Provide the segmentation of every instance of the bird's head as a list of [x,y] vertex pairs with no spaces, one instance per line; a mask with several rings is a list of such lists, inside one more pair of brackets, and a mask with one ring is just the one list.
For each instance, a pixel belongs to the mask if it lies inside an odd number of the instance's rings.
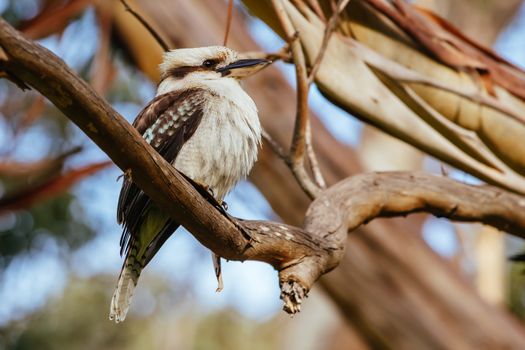
[[221,46],[210,46],[208,47],[177,49],[169,51],[165,53],[160,68],[162,79],[182,79],[190,76],[202,79],[218,79],[224,77],[228,77],[241,79],[253,74],[268,65],[271,61],[264,59],[238,59],[238,55],[234,50]]

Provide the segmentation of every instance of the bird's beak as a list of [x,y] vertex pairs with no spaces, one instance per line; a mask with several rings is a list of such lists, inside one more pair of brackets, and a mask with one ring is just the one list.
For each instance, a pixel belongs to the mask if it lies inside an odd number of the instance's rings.
[[266,66],[272,62],[272,61],[265,59],[240,59],[224,67],[218,68],[217,72],[221,73],[224,76],[229,76],[241,79],[251,75],[259,71]]

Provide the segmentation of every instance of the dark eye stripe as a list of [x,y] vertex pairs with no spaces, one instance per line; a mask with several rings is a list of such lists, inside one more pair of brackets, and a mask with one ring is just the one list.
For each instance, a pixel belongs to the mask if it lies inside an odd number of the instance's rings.
[[170,76],[177,78],[182,78],[191,72],[206,70],[210,69],[214,67],[219,63],[218,60],[205,60],[201,66],[184,66],[171,69],[162,77],[162,79],[166,78]]
[[211,68],[217,65],[218,64],[218,60],[212,59],[207,59],[209,60],[205,60],[202,64],[203,67],[207,68]]
[[170,76],[177,78],[182,78],[188,74],[192,72],[198,71],[204,69],[200,66],[182,66],[184,67],[180,67],[174,68],[169,70],[164,78]]

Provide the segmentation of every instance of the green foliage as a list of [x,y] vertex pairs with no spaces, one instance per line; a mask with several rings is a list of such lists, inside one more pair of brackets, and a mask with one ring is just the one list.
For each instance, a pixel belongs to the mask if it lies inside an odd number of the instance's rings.
[[71,249],[77,248],[96,235],[94,231],[84,220],[83,209],[77,198],[70,193],[66,193],[52,199],[40,203],[25,211],[15,212],[7,214],[10,217],[3,219],[13,224],[5,230],[0,232],[0,257],[2,257],[0,271],[7,266],[12,259],[20,254],[25,254],[34,249],[39,240],[43,236],[53,237],[57,242],[59,246],[66,246]]
[[[0,334],[0,348],[16,350],[80,350],[103,349],[107,350],[172,349],[214,350],[277,349],[280,338],[275,336],[278,332],[279,322],[270,321],[263,324],[249,320],[230,310],[225,310],[205,315],[193,305],[182,314],[170,308],[166,308],[162,305],[157,305],[150,315],[138,315],[132,311],[127,320],[120,324],[115,324],[107,319],[110,296],[108,292],[113,284],[113,276],[106,278],[101,276],[87,280],[72,280],[62,295],[57,297],[40,311],[27,319],[12,324]],[[148,286],[155,285],[154,295],[165,287],[161,281],[148,281]],[[156,300],[162,299],[159,295],[155,295]]]
[[525,320],[525,263],[521,262],[511,263],[511,268],[509,269],[508,280],[509,281],[508,294],[507,302],[509,310],[516,316],[522,320]]
[[195,341],[193,349],[198,350],[221,349],[241,350],[248,349],[252,350],[277,349],[280,341],[275,324],[270,323],[262,325],[254,322],[249,322],[238,314],[231,311],[226,310],[224,311],[212,314],[205,318],[197,324],[197,328]]

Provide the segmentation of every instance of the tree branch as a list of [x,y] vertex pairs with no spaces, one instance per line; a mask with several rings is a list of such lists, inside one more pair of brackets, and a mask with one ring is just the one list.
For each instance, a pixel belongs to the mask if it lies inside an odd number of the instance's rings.
[[463,184],[449,178],[420,172],[377,172],[357,175],[344,180],[324,191],[320,197],[314,201],[307,212],[305,229],[310,232],[333,232],[322,222],[325,211],[319,203],[339,210],[342,216],[341,221],[342,228],[345,232],[352,232],[361,225],[379,217],[396,217],[418,212],[426,212],[435,216],[463,222],[479,222],[489,225],[518,237],[525,238],[525,197],[488,185],[476,186]]
[[231,25],[233,18],[232,16],[233,12],[233,0],[229,0],[228,2],[228,6],[226,24],[225,33],[223,42],[223,46],[226,46],[228,41],[229,32],[230,32]]
[[340,15],[345,8],[348,4],[350,0],[338,0],[336,5],[334,11],[329,19],[326,23],[325,31],[319,52],[312,65],[310,71],[308,75],[308,83],[311,84],[314,80],[317,72],[321,64],[329,42],[331,36],[335,30],[337,26]]
[[525,238],[525,198],[491,186],[468,186],[447,178],[418,173],[378,173],[358,175],[344,180],[321,193],[308,210],[304,229],[269,221],[248,221],[232,218],[210,203],[179,173],[150,147],[131,125],[57,57],[46,49],[24,38],[5,21],[0,18],[0,46],[8,57],[0,60],[0,67],[41,92],[78,126],[123,170],[131,174],[133,181],[178,222],[188,229],[200,242],[218,255],[230,260],[256,260],[269,263],[277,270],[286,311],[292,313],[299,311],[302,300],[319,277],[337,266],[343,255],[347,233],[376,217],[390,217],[423,211],[461,221],[478,221]]
[[147,20],[127,4],[126,0],[120,0],[126,10],[140,22],[154,38],[161,48],[166,52],[170,50],[170,46],[168,44],[154,28],[150,24]]
[[[312,136],[307,132],[310,122],[308,112],[308,94],[310,88],[304,53],[296,32],[284,8],[281,0],[272,0],[272,5],[288,40],[292,54],[295,68],[297,97],[296,106],[296,116],[288,164],[301,187],[310,198],[314,198],[318,196],[321,190],[320,186],[312,181],[305,168],[305,158],[306,148],[311,146],[311,141],[307,138]],[[321,173],[315,169],[314,172],[318,177],[322,177]],[[317,160],[310,163],[313,168],[317,165]],[[314,156],[313,150],[309,153]]]
[[[294,292],[304,296],[320,273],[310,273],[308,264],[300,264],[302,258],[309,256],[320,257],[326,260],[333,250],[300,229],[279,223],[237,220],[226,215],[211,204],[192,187],[186,179],[161,157],[138,133],[133,127],[58,57],[38,44],[26,39],[0,17],[0,46],[8,58],[0,61],[0,68],[15,76],[43,94],[104,151],[120,169],[130,174],[134,182],[156,203],[187,229],[205,246],[221,257],[230,260],[256,260],[270,263],[280,274],[280,283],[283,289],[283,299],[297,301]],[[293,312],[297,311],[292,304],[286,310]]]

